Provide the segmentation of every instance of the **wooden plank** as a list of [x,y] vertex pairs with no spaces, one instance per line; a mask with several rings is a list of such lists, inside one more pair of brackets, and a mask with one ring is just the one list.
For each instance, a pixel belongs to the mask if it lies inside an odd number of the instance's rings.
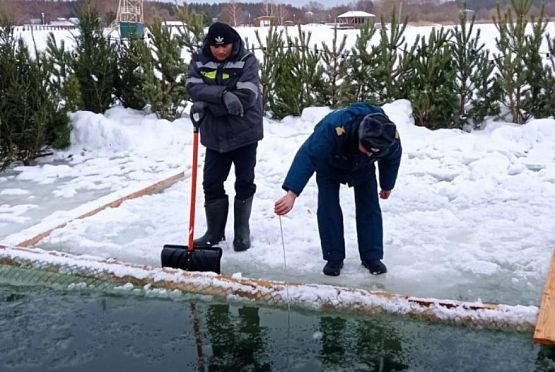
[[[156,193],[169,187],[184,178],[184,172],[179,173],[137,191],[106,204],[73,219],[82,219],[94,215],[107,208],[117,208],[125,201]],[[65,226],[72,220],[70,220],[55,227],[17,244],[17,246],[24,247],[31,247],[35,245],[43,239],[47,237],[55,230]]]
[[534,335],[534,342],[542,344],[547,344],[551,345],[555,344],[555,249],[552,256],[551,267],[544,288],[543,296]]
[[534,329],[537,317],[537,308],[533,306],[513,306],[428,298],[416,298],[405,295],[385,292],[320,284],[301,283],[239,277],[203,272],[190,272],[168,268],[158,268],[121,262],[115,260],[86,257],[59,252],[30,248],[9,248],[0,248],[0,265],[5,265],[57,273],[64,273],[84,280],[93,279],[110,282],[116,285],[124,285],[130,283],[139,288],[145,288],[173,290],[196,294],[205,295],[273,306],[293,306],[298,309],[330,311],[346,311],[363,315],[371,315],[384,312],[407,316],[411,318],[473,326],[480,328],[514,330],[530,332]]

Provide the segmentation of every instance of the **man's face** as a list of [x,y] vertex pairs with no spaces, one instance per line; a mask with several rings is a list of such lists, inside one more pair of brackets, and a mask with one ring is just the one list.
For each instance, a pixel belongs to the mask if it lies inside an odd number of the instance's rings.
[[211,46],[210,45],[210,50],[215,59],[221,62],[226,60],[231,54],[233,45],[234,44],[230,43],[227,44]]

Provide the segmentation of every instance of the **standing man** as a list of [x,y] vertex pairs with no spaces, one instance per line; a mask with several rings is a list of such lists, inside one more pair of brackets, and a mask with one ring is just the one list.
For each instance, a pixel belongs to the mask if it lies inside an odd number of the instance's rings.
[[395,184],[399,168],[402,150],[399,136],[395,124],[391,122],[380,107],[363,103],[353,103],[347,107],[330,113],[316,125],[314,131],[297,152],[282,187],[288,193],[275,202],[275,214],[285,215],[293,208],[295,200],[301,193],[314,171],[318,188],[318,203],[317,218],[323,257],[327,262],[323,269],[324,275],[339,276],[345,256],[345,247],[342,210],[340,206],[339,191],[341,183],[354,187],[358,247],[362,265],[375,276],[387,272],[386,266],[382,263],[383,253],[383,231],[381,211],[379,203],[375,170],[376,162],[379,169],[380,198],[388,199]]
[[187,83],[187,91],[194,103],[191,112],[202,116],[200,128],[201,142],[206,148],[203,183],[207,231],[202,237],[194,241],[194,245],[215,245],[224,239],[229,203],[224,187],[224,183],[229,174],[232,162],[235,170],[234,229],[233,247],[235,251],[246,251],[251,245],[249,223],[253,198],[256,190],[254,169],[256,162],[257,143],[263,138],[263,116],[257,60],[254,55],[246,50],[239,34],[231,27],[224,23],[217,22],[210,26],[202,47],[197,53],[193,54],[189,67]]

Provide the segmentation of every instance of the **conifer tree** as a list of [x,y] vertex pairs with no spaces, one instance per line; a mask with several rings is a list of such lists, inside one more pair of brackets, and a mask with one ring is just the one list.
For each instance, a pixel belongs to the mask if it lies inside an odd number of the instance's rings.
[[112,102],[112,96],[117,74],[117,54],[115,46],[111,43],[109,37],[103,35],[103,28],[98,17],[97,10],[88,3],[80,8],[78,13],[79,17],[79,28],[80,32],[76,39],[76,46],[75,51],[78,56],[74,61],[73,69],[78,80],[81,92],[82,109],[98,113],[103,113],[108,109]]
[[205,36],[204,31],[204,18],[202,15],[192,11],[188,5],[185,5],[177,7],[175,17],[185,25],[184,27],[179,27],[178,31],[181,39],[181,43],[190,54],[197,51],[197,49],[201,46]]
[[412,69],[412,59],[420,37],[419,34],[409,51],[405,40],[404,33],[407,23],[407,18],[401,24],[397,17],[397,12],[393,9],[389,24],[386,25],[385,19],[381,18],[381,26],[379,30],[379,41],[377,45],[370,46],[370,41],[378,30],[373,24],[362,27],[351,53],[350,74],[355,87],[350,90],[354,92],[354,101],[369,101],[373,103],[382,104],[397,99],[408,97],[406,81],[407,75]]
[[525,51],[524,62],[526,66],[526,72],[528,85],[528,89],[524,92],[523,109],[526,114],[537,118],[548,117],[553,110],[551,109],[554,105],[555,96],[548,93],[553,91],[552,87],[554,80],[548,64],[544,62],[544,58],[540,50],[547,25],[547,21],[544,15],[544,7],[543,3],[537,17],[531,17],[530,22],[532,32],[525,35]]
[[10,107],[10,102],[6,98],[17,80],[17,61],[15,56],[16,42],[13,36],[13,27],[9,21],[2,17],[0,20],[0,70],[2,74],[2,79],[0,79],[0,95],[3,99],[0,99],[0,171],[6,168],[15,158],[16,145],[12,137],[11,118],[14,109]]
[[374,53],[370,51],[370,42],[376,31],[374,23],[365,23],[360,29],[356,39],[355,44],[351,49],[348,60],[349,66],[348,65],[350,78],[343,83],[344,87],[342,91],[341,102],[345,104],[358,101],[373,101],[373,94],[372,90],[377,84],[372,80],[374,77],[373,72],[378,64]]
[[262,87],[263,106],[265,111],[270,111],[275,104],[275,96],[276,80],[280,66],[281,66],[285,57],[284,50],[285,43],[282,29],[278,32],[276,26],[270,26],[265,41],[262,40],[258,30],[254,31],[256,36],[259,48],[263,50],[263,56],[262,61],[259,61],[260,69],[260,80]]
[[[298,36],[292,39],[288,37],[288,44],[294,46],[298,62],[295,66],[294,72],[296,76],[300,77],[301,85],[301,89],[299,93],[300,102],[298,115],[302,114],[304,108],[315,105],[322,105],[326,104],[322,94],[324,82],[323,78],[324,74],[324,68],[320,62],[320,56],[321,52],[315,44],[313,48],[310,48],[312,33],[302,31],[300,25],[297,26]],[[290,93],[288,99],[292,99]]]
[[52,72],[50,83],[59,103],[67,111],[74,111],[83,106],[81,98],[81,89],[77,78],[73,69],[75,65],[77,57],[73,56],[70,50],[66,49],[64,40],[57,41],[53,33],[50,33],[47,38],[46,57],[52,64],[51,68]]
[[476,128],[480,126],[486,116],[494,116],[499,114],[500,89],[493,75],[494,66],[489,60],[489,51],[485,48],[485,44],[480,42],[480,30],[474,31],[475,16],[468,20],[465,12],[461,12],[459,25],[452,30],[453,43],[451,44],[454,58],[454,64],[457,71],[456,87],[459,101],[458,108],[458,126],[460,130],[470,124]]
[[29,49],[22,39],[15,41],[13,34],[13,27],[4,21],[0,21],[0,70],[2,74],[0,81],[0,94],[2,98],[0,105],[0,170],[6,168],[12,161],[20,161],[27,166],[49,146],[66,147],[69,142],[69,120],[64,111],[58,110],[57,101],[49,84],[52,64],[44,56],[39,54],[34,58],[30,57]]
[[555,38],[551,38],[547,34],[546,39],[549,52],[548,51],[547,57],[548,61],[545,66],[545,79],[542,81],[544,96],[541,101],[541,109],[543,113],[543,116],[537,116],[540,117],[555,117]]
[[119,73],[116,80],[115,95],[123,105],[123,106],[139,110],[143,109],[146,105],[145,94],[145,86],[150,75],[149,71],[153,71],[153,60],[150,49],[143,39],[141,39],[132,33],[127,41],[122,41],[119,45],[118,51],[119,55]]
[[529,116],[524,107],[524,100],[526,93],[529,88],[528,82],[529,74],[527,71],[527,49],[529,46],[526,40],[526,28],[528,24],[527,16],[534,0],[511,0],[511,7],[502,12],[501,5],[497,4],[497,15],[494,19],[494,23],[499,32],[499,36],[496,40],[496,44],[499,51],[495,58],[497,70],[497,78],[503,91],[502,104],[509,109],[513,122],[519,124],[525,123]]
[[375,67],[372,72],[373,77],[369,80],[374,83],[373,89],[375,102],[380,104],[402,98],[406,98],[406,86],[404,83],[405,78],[411,69],[410,58],[406,58],[412,56],[419,40],[418,36],[411,50],[407,51],[407,47],[404,34],[409,18],[405,18],[402,22],[398,19],[397,12],[394,7],[390,19],[389,25],[386,25],[383,18],[381,20],[381,27],[379,31],[380,37],[380,43],[372,48],[372,53],[375,54]]
[[173,120],[181,116],[187,97],[185,86],[187,74],[187,63],[181,58],[182,42],[178,35],[173,35],[170,29],[164,26],[158,17],[149,28],[151,32],[151,45],[154,55],[154,71],[146,71],[145,94],[146,101],[151,105],[152,112],[156,113],[158,118]]
[[273,118],[280,119],[288,115],[300,116],[307,102],[312,100],[309,93],[306,89],[306,72],[303,68],[300,48],[292,47],[286,47],[285,51],[279,65],[277,66],[273,96],[269,103],[269,109]]
[[301,115],[303,109],[315,104],[324,104],[321,94],[322,90],[322,83],[323,67],[319,64],[318,51],[317,47],[310,48],[311,33],[302,31],[299,25],[298,30],[298,35],[293,38],[287,36],[287,46],[280,64],[277,68],[275,79],[275,98],[271,101],[270,110],[275,118],[281,118],[289,114],[297,116]]
[[433,28],[427,40],[422,39],[412,63],[413,71],[404,83],[409,87],[408,97],[412,104],[416,124],[432,129],[456,127],[457,100],[456,85],[456,71],[453,64],[452,52],[448,40],[448,34],[442,27],[439,31]]
[[348,89],[347,82],[349,79],[349,63],[348,52],[346,49],[346,43],[347,35],[344,35],[340,42],[338,38],[337,28],[334,28],[334,32],[330,47],[326,42],[322,42],[322,51],[320,55],[324,74],[321,79],[321,84],[322,88],[319,93],[322,104],[335,108],[344,103],[341,98],[343,89]]

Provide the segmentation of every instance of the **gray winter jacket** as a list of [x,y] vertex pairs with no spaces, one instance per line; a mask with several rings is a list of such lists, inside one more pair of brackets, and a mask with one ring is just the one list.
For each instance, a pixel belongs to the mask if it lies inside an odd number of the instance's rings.
[[[254,55],[245,50],[241,37],[237,33],[237,40],[233,45],[232,53],[226,61],[222,62],[217,61],[212,55],[206,39],[202,48],[192,56],[188,71],[187,88],[188,93],[193,101],[202,101],[208,104],[208,109],[200,126],[201,142],[205,147],[220,152],[227,152],[257,142],[263,138],[263,115],[258,63]],[[223,102],[222,98],[225,91],[231,91],[239,98],[243,106],[244,116],[236,116],[228,113]]]

